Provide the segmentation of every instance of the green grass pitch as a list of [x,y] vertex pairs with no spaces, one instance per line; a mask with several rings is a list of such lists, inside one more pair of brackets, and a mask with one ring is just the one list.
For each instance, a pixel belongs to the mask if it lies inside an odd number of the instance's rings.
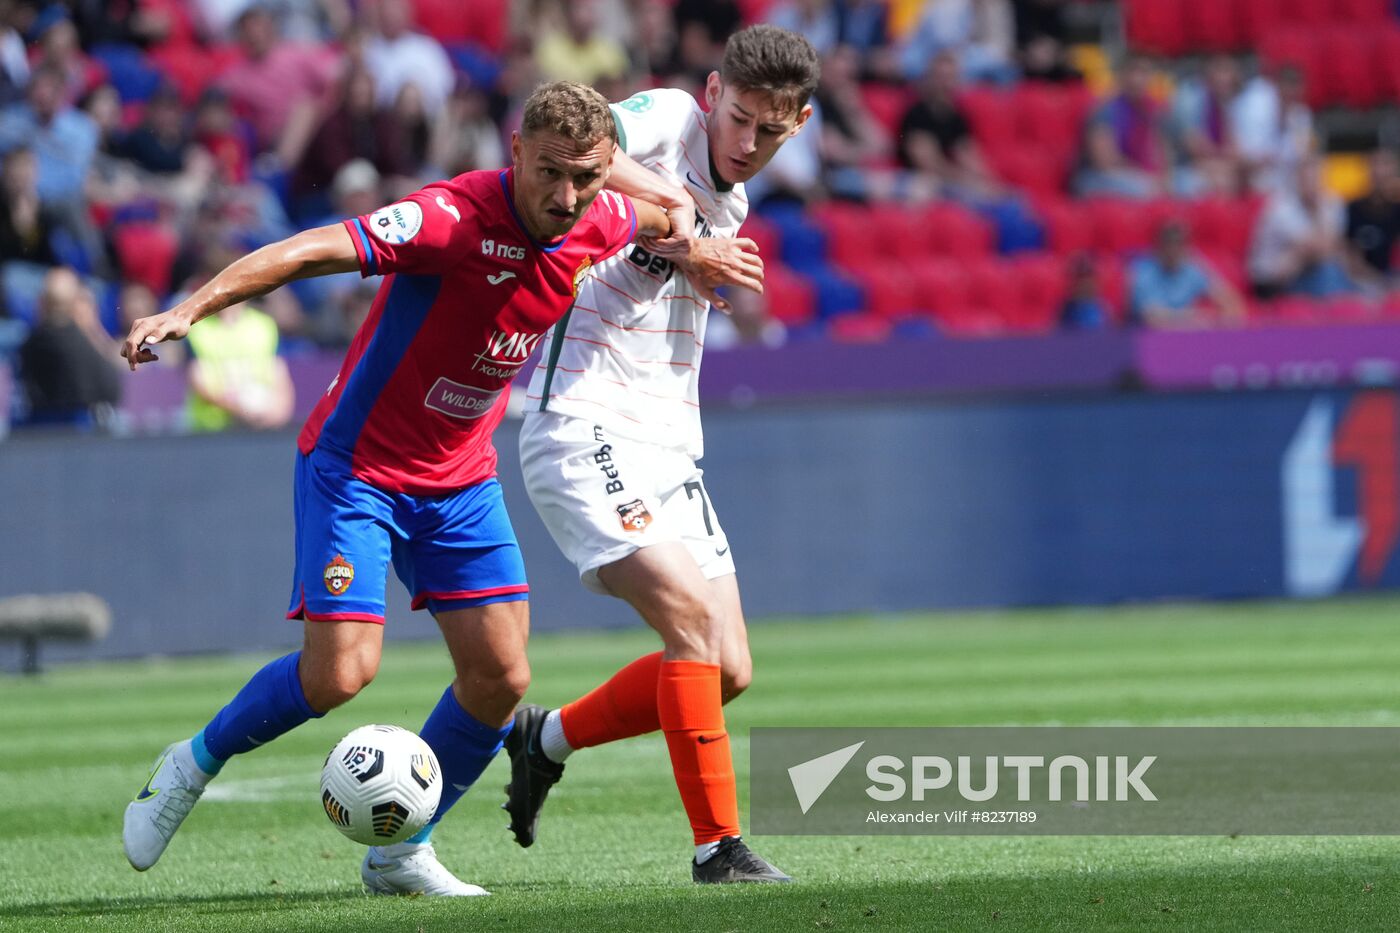
[[[0,930],[219,931],[694,930],[772,930],[1395,929],[1400,923],[1400,840],[1388,838],[1045,837],[752,837],[754,848],[800,879],[791,887],[697,888],[688,881],[689,838],[661,738],[653,736],[577,754],[546,809],[539,842],[528,852],[513,845],[499,809],[507,763],[498,760],[437,832],[438,853],[460,876],[496,892],[492,898],[456,900],[368,898],[357,881],[361,849],[337,835],[320,811],[316,788],[322,757],[342,734],[368,721],[418,727],[450,676],[446,653],[439,645],[389,646],[378,681],[347,707],[229,765],[154,869],[139,875],[125,864],[119,838],[122,811],[164,744],[195,731],[264,658],[245,656],[72,666],[32,679],[0,676],[0,714],[6,746],[0,760]],[[1153,724],[1400,725],[1400,601],[1380,599],[1302,604],[1257,604],[768,621],[752,626],[756,685],[728,710],[743,798],[747,799],[747,731],[757,725]],[[533,700],[553,705],[571,698],[655,643],[648,632],[540,636],[532,642]]]

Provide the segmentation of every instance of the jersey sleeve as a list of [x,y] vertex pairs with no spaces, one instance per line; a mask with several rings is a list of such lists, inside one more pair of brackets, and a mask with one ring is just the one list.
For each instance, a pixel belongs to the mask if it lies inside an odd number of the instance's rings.
[[620,193],[605,188],[597,197],[591,210],[593,224],[597,227],[603,243],[603,252],[599,260],[608,258],[620,251],[636,237],[637,215],[631,199]]
[[691,93],[671,87],[641,92],[611,107],[619,138],[619,148],[637,162],[647,162],[659,158],[678,145],[678,141],[696,118],[698,105]]
[[474,209],[460,192],[446,186],[430,185],[397,202],[344,222],[352,237],[363,277],[401,272],[413,274],[441,274],[451,269],[470,246],[472,224],[464,221],[464,216]]

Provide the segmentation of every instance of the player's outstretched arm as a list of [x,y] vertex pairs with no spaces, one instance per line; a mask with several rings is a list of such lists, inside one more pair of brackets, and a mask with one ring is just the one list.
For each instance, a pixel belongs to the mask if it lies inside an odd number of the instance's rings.
[[348,230],[341,223],[305,231],[257,250],[232,263],[173,308],[163,313],[135,320],[120,352],[133,371],[142,363],[159,359],[148,345],[184,338],[193,324],[232,305],[260,296],[294,280],[359,270],[359,260]]
[[666,236],[668,241],[693,238],[695,203],[689,192],[682,186],[667,182],[661,175],[648,169],[630,157],[619,147],[615,146],[607,187],[637,200],[650,202],[661,207],[670,218],[671,226],[669,233],[655,235]]

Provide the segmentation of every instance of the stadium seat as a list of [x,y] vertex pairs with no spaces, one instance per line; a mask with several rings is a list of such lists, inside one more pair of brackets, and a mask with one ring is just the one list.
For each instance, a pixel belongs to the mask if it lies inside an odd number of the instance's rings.
[[967,278],[960,263],[944,258],[926,260],[909,268],[908,272],[912,281],[914,311],[921,315],[940,319],[964,313],[970,306]]
[[1187,50],[1188,40],[1183,14],[1184,4],[1175,0],[1124,0],[1123,7],[1127,39],[1130,46],[1137,50],[1172,57],[1179,56]]
[[1333,0],[1333,22],[1359,26],[1378,27],[1393,21],[1396,14],[1393,10],[1393,4],[1388,0]]
[[811,218],[825,233],[827,244],[827,255],[839,265],[849,269],[857,269],[879,261],[881,248],[877,231],[868,209],[851,204],[833,203],[819,207],[811,212]]
[[765,263],[776,262],[781,253],[781,243],[780,234],[775,226],[757,214],[750,214],[739,231],[739,236],[750,238],[757,244],[760,257],[764,259]]
[[1232,51],[1244,45],[1244,18],[1238,0],[1191,0],[1182,4],[1185,8],[1184,16],[1189,45],[1198,51],[1215,52]]
[[1098,251],[1114,255],[1143,250],[1149,246],[1155,227],[1156,207],[1151,203],[1105,198],[1095,198],[1083,201],[1083,208],[1091,220],[1093,232],[1093,246]]
[[907,87],[872,82],[861,85],[862,100],[872,116],[893,135],[897,133],[905,114],[913,102],[913,96]]
[[495,53],[503,49],[508,17],[508,0],[413,0],[417,26],[444,44],[476,42]]
[[1052,254],[1038,253],[1018,257],[1013,261],[1019,276],[1021,295],[1018,314],[1009,321],[1012,330],[1028,333],[1043,333],[1054,329],[1068,291],[1068,275],[1065,260]]
[[993,233],[989,224],[967,209],[953,203],[942,203],[925,210],[922,222],[930,251],[939,255],[966,259],[979,258],[992,252]]
[[1291,25],[1267,32],[1259,43],[1260,57],[1267,68],[1274,69],[1287,65],[1299,69],[1304,76],[1310,106],[1319,107],[1326,103],[1328,90],[1322,78],[1319,57],[1321,50],[1320,37],[1312,31]]
[[996,322],[995,330],[1011,330],[1013,322],[1022,318],[1025,313],[1022,307],[1023,296],[1021,279],[1016,265],[997,259],[985,259],[967,264],[966,270],[971,308],[982,312],[982,318]]
[[1379,31],[1377,42],[1377,67],[1380,74],[1382,93],[1390,99],[1400,99],[1400,28],[1392,26]]
[[985,152],[993,154],[1017,148],[1018,131],[1015,114],[1008,104],[1008,95],[1003,92],[988,88],[975,88],[962,94],[959,101],[966,111],[978,144]]
[[857,313],[842,315],[831,320],[828,324],[827,332],[832,339],[840,343],[853,343],[860,344],[881,343],[889,338],[892,328],[889,321],[871,314]]
[[1286,22],[1283,18],[1276,0],[1237,0],[1237,11],[1244,44],[1257,46],[1264,36]]
[[875,245],[876,260],[917,260],[928,255],[933,249],[926,213],[900,205],[878,205],[868,209],[864,219],[864,237]]
[[1053,251],[1061,256],[1091,250],[1094,244],[1093,222],[1085,207],[1085,202],[1057,198],[1038,200],[1036,209],[1046,231],[1046,244]]
[[815,291],[817,317],[825,320],[844,314],[862,311],[866,304],[864,290],[851,278],[834,268],[828,266],[803,271]]
[[159,297],[169,292],[171,271],[179,245],[176,235],[163,225],[151,223],[134,223],[118,227],[112,240],[125,279],[146,285]]
[[1275,0],[1281,20],[1300,27],[1311,27],[1324,26],[1334,22],[1334,9],[1335,0]]
[[208,86],[221,74],[240,58],[241,53],[235,46],[205,47],[193,45],[164,44],[151,49],[148,54],[150,60],[178,90],[185,106],[193,106]]
[[1068,162],[1077,152],[1081,145],[1084,119],[1092,103],[1090,96],[1083,88],[1074,85],[1066,86],[1031,82],[1021,85],[1012,95],[1011,104],[1016,124],[1017,137],[1023,142],[1032,144],[1035,151],[1043,153],[1047,150],[1057,160]]
[[151,64],[143,52],[137,46],[121,44],[102,44],[94,47],[90,54],[107,68],[109,80],[124,103],[149,100],[163,80],[162,72]]
[[1323,96],[1329,102],[1362,109],[1370,108],[1380,102],[1383,86],[1383,77],[1376,60],[1379,50],[1375,28],[1364,26],[1339,26],[1328,29],[1320,36],[1320,54],[1317,59],[1319,77],[1323,84]]
[[812,286],[804,279],[795,274],[780,262],[773,261],[765,267],[764,299],[767,315],[789,327],[803,326],[815,319],[816,307]]
[[1187,217],[1192,230],[1192,239],[1196,246],[1206,252],[1216,252],[1233,256],[1242,260],[1247,252],[1253,232],[1253,227],[1261,202],[1255,199],[1236,199],[1214,198],[1194,202],[1189,208]]
[[989,159],[998,177],[1033,197],[1039,197],[1062,194],[1066,191],[1072,166],[1071,161],[1048,151],[1040,151],[1019,144],[989,152]]
[[851,274],[856,278],[864,289],[867,312],[879,318],[893,321],[909,316],[914,312],[917,304],[915,291],[916,279],[902,263],[886,261],[881,263],[851,270]]

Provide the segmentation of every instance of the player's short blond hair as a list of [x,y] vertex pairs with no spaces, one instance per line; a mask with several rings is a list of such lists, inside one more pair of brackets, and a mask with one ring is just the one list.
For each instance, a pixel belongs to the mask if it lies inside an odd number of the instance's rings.
[[557,81],[541,85],[531,94],[524,107],[521,134],[525,136],[541,131],[555,134],[573,142],[582,150],[589,150],[604,139],[616,145],[617,139],[616,127],[606,98],[595,89],[577,82]]

